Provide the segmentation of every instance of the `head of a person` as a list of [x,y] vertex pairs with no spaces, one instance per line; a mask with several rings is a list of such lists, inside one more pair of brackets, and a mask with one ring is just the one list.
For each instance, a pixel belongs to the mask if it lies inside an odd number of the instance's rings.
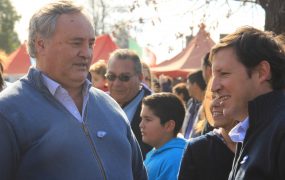
[[156,148],[158,148],[174,137],[176,137],[180,129],[181,129],[185,114],[185,108],[183,103],[177,96],[172,93],[167,93],[158,93],[148,96],[143,99],[142,104],[141,116],[142,120],[140,124],[142,135],[142,141]]
[[213,93],[211,104],[210,102],[210,110],[212,115],[213,121],[212,119],[211,125],[215,128],[222,128],[226,130],[228,132],[236,125],[236,121],[232,118],[223,114],[223,107],[221,103],[222,99],[217,96],[216,97]]
[[152,89],[154,93],[158,93],[161,92],[161,86],[159,82],[159,80],[155,79],[153,81],[153,85]]
[[285,57],[284,52],[280,44],[274,39],[274,35],[270,32],[261,31],[252,27],[243,27],[238,29],[233,33],[225,37],[211,49],[210,59],[212,63],[213,81],[211,89],[222,101],[225,116],[231,115],[234,120],[243,121],[248,115],[248,102],[263,94],[265,94],[273,90],[283,89],[285,82]]
[[147,63],[143,62],[142,63],[142,69],[143,77],[142,82],[146,84],[149,88],[152,88],[152,79],[151,72],[150,68]]
[[98,61],[91,65],[89,70],[91,74],[92,85],[97,88],[104,90],[107,82],[106,79],[105,75],[107,70],[107,66],[104,60],[98,60]]
[[192,73],[188,76],[187,81],[187,85],[188,91],[190,96],[201,102],[202,101],[203,101],[205,91],[206,87],[206,82],[205,82],[202,74],[202,70],[198,70],[198,71]]
[[126,49],[117,49],[111,54],[108,62],[106,78],[107,78],[108,86],[110,94],[121,106],[123,106],[134,98],[138,93],[141,87],[141,82],[143,78],[142,71],[142,65],[139,57],[134,51]]
[[209,52],[203,57],[202,62],[202,71],[203,77],[206,83],[207,84],[212,75],[212,65],[209,59],[210,52]]
[[44,6],[35,13],[30,20],[29,26],[28,47],[29,55],[36,59],[36,67],[42,72],[59,83],[65,88],[74,88],[82,85],[87,77],[92,57],[93,46],[95,39],[94,29],[92,21],[90,17],[82,6],[75,5],[72,1],[64,0],[59,0]]
[[172,92],[172,88],[173,80],[170,76],[166,75],[163,75],[163,74],[159,76],[159,79],[161,87],[161,91],[164,92]]
[[182,83],[182,82],[177,84],[172,88],[172,92],[176,95],[186,104],[190,98],[186,83]]
[[285,32],[283,33],[278,35],[274,38],[276,39],[278,43],[280,43],[284,50],[285,48]]

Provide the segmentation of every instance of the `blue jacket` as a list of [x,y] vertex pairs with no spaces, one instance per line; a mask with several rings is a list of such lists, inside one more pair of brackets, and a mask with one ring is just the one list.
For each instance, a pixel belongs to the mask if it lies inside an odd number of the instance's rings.
[[153,149],[148,153],[147,154],[146,159],[144,162],[147,169],[149,180],[173,180],[177,179],[177,176],[180,164],[186,143],[186,140],[181,138],[173,138],[161,147],[158,149]]
[[115,101],[106,94],[101,91],[94,88],[90,88],[89,93],[89,100],[86,107],[84,123],[79,123],[74,116],[50,94],[48,90],[43,84],[41,78],[41,74],[37,69],[32,68],[27,76],[16,82],[0,93],[0,176],[1,180],[19,179],[24,180],[75,180],[82,179],[86,180],[117,179],[127,180],[136,179],[147,179],[146,172],[144,167],[140,150],[137,142],[131,130],[125,115],[123,111]]

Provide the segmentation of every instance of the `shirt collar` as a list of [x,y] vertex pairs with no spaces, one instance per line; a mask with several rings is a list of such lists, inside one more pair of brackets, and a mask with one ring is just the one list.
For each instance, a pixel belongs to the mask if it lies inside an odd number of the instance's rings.
[[[53,80],[44,74],[42,72],[41,74],[43,78],[43,81],[44,85],[48,88],[49,92],[54,96],[57,90],[61,88],[65,89],[59,84],[59,83]],[[86,94],[88,94],[88,90],[89,90],[92,84],[87,78],[84,83],[83,90],[82,89],[82,93],[85,97]]]
[[243,142],[246,134],[246,132],[249,126],[249,118],[247,117],[246,116],[245,120],[237,124],[229,133],[229,135],[232,141],[235,142]]

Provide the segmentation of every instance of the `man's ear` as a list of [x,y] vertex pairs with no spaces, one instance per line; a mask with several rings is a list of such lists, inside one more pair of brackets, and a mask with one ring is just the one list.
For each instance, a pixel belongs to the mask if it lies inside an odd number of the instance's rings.
[[266,80],[266,82],[271,79],[271,68],[269,63],[267,63],[269,62],[264,60],[262,61],[261,61],[257,67],[257,69],[256,69],[258,73],[258,75],[260,82],[265,82]]
[[170,120],[165,123],[165,127],[168,132],[173,132],[175,128],[176,123],[175,122],[174,120]]
[[45,41],[42,39],[40,39],[36,38],[35,42],[35,46],[37,50],[38,53],[43,52],[45,48]]

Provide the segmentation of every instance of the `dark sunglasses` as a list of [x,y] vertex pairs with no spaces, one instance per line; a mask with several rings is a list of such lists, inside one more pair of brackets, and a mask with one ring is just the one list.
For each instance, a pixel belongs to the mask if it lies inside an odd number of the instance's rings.
[[105,76],[107,80],[111,81],[115,81],[117,78],[121,81],[123,82],[127,82],[131,79],[130,78],[134,76],[135,75],[131,75],[121,74],[119,76],[112,74],[106,74]]

